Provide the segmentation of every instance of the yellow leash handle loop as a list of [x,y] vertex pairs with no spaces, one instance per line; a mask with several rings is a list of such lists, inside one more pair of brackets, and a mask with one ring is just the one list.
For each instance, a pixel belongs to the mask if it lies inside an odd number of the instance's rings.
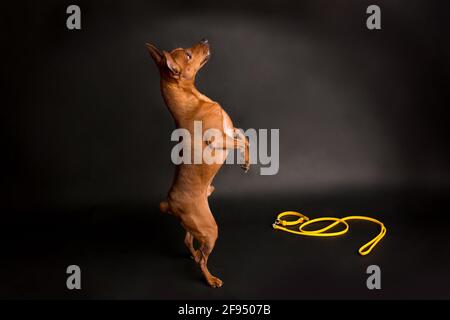
[[[370,253],[372,250],[386,234],[387,230],[383,223],[376,219],[365,216],[348,216],[343,218],[327,217],[323,217],[310,220],[307,216],[295,211],[286,211],[279,214],[274,224],[272,225],[274,229],[281,230],[290,233],[307,236],[328,237],[343,235],[348,232],[349,228],[347,221],[352,220],[361,220],[373,222],[380,225],[381,229],[378,235],[364,245],[360,247],[358,251],[360,255],[364,256]],[[312,225],[319,222],[323,222],[324,221],[332,222],[325,227],[315,230],[305,230],[305,227]],[[343,229],[333,232],[327,232],[327,231],[339,226],[337,225],[342,225]],[[281,219],[287,216],[294,216],[298,218],[295,220],[287,220]],[[286,227],[288,226],[294,226],[299,224],[298,231]]]

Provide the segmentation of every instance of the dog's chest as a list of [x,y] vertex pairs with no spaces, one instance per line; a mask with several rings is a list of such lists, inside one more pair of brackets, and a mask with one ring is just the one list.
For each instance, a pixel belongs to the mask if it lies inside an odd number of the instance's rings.
[[231,119],[226,112],[222,109],[221,111],[222,115],[222,124],[223,130],[227,136],[231,137],[232,139],[234,136],[234,126]]

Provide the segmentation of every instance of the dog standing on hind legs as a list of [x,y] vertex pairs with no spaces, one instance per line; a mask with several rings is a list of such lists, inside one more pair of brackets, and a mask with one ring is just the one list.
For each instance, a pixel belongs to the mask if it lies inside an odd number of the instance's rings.
[[[209,271],[207,266],[208,258],[214,247],[218,234],[218,228],[208,204],[208,196],[215,190],[211,184],[214,177],[226,159],[229,150],[237,149],[244,155],[244,163],[240,166],[247,172],[250,166],[249,153],[249,144],[247,139],[240,130],[235,128],[230,118],[217,102],[213,101],[198,91],[195,86],[195,77],[197,73],[206,63],[210,56],[209,42],[203,38],[200,42],[189,48],[177,48],[169,52],[159,50],[156,46],[147,43],[146,47],[159,69],[161,90],[164,101],[175,121],[176,127],[188,130],[191,136],[194,136],[194,121],[201,121],[203,131],[214,129],[220,133],[221,140],[207,139],[200,141],[202,154],[204,149],[209,147],[219,160],[212,163],[189,164],[183,163],[176,166],[175,176],[166,201],[160,202],[160,211],[174,215],[178,218],[186,231],[185,244],[193,258],[200,268],[208,284],[212,287],[221,287],[223,283],[219,278],[212,275]],[[195,148],[196,141],[190,143],[191,154],[195,154]],[[195,238],[200,246],[196,249],[193,244]]]

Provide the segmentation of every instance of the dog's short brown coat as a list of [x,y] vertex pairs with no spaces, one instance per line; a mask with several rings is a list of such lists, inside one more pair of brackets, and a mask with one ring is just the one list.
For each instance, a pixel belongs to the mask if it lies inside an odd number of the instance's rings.
[[[249,145],[245,136],[233,126],[232,120],[217,102],[213,101],[198,91],[195,86],[195,77],[197,72],[206,63],[210,56],[208,40],[202,40],[190,48],[177,48],[170,52],[161,51],[151,44],[145,44],[148,50],[159,69],[162,95],[167,106],[175,121],[176,127],[189,130],[190,134],[194,136],[194,121],[201,121],[203,131],[213,128],[219,130],[223,135],[223,144],[217,145],[212,141],[202,141],[202,149],[208,147],[222,150],[223,157],[221,163],[209,164],[181,164],[176,166],[176,173],[166,201],[160,202],[160,210],[174,215],[180,219],[182,226],[186,229],[185,243],[195,261],[199,265],[208,284],[213,287],[222,287],[223,281],[209,273],[207,266],[208,258],[214,247],[218,234],[217,225],[208,204],[208,196],[215,190],[211,184],[214,177],[221,167],[226,158],[229,149],[239,149],[244,155],[245,163],[241,166],[247,171],[249,167]],[[193,245],[194,237],[198,242],[199,246],[196,250]],[[194,144],[191,142],[191,150],[194,151]]]

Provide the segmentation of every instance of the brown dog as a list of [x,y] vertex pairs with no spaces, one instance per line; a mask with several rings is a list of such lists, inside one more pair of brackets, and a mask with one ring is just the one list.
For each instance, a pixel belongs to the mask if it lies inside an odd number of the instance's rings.
[[[222,142],[211,139],[201,140],[200,151],[210,147],[213,152],[218,152],[220,161],[210,164],[205,163],[197,164],[184,164],[177,165],[174,179],[166,201],[160,202],[160,210],[177,216],[186,230],[185,243],[195,261],[199,265],[206,280],[211,287],[221,287],[223,282],[208,271],[207,264],[208,258],[212,251],[218,236],[218,230],[217,225],[209,207],[207,198],[213,192],[214,188],[211,184],[213,179],[225,160],[230,149],[239,149],[244,155],[245,163],[241,166],[247,171],[249,167],[249,144],[242,132],[234,127],[230,118],[217,102],[213,101],[198,91],[195,86],[195,78],[196,74],[210,58],[210,51],[208,41],[204,39],[190,48],[177,48],[170,52],[158,50],[153,44],[146,44],[150,54],[160,71],[162,95],[167,106],[175,121],[176,127],[187,129],[191,135],[194,136],[194,121],[202,121],[202,130],[215,129],[220,131]],[[193,245],[194,238],[199,242],[199,248],[195,249]],[[195,142],[191,142],[191,154],[195,152]]]

